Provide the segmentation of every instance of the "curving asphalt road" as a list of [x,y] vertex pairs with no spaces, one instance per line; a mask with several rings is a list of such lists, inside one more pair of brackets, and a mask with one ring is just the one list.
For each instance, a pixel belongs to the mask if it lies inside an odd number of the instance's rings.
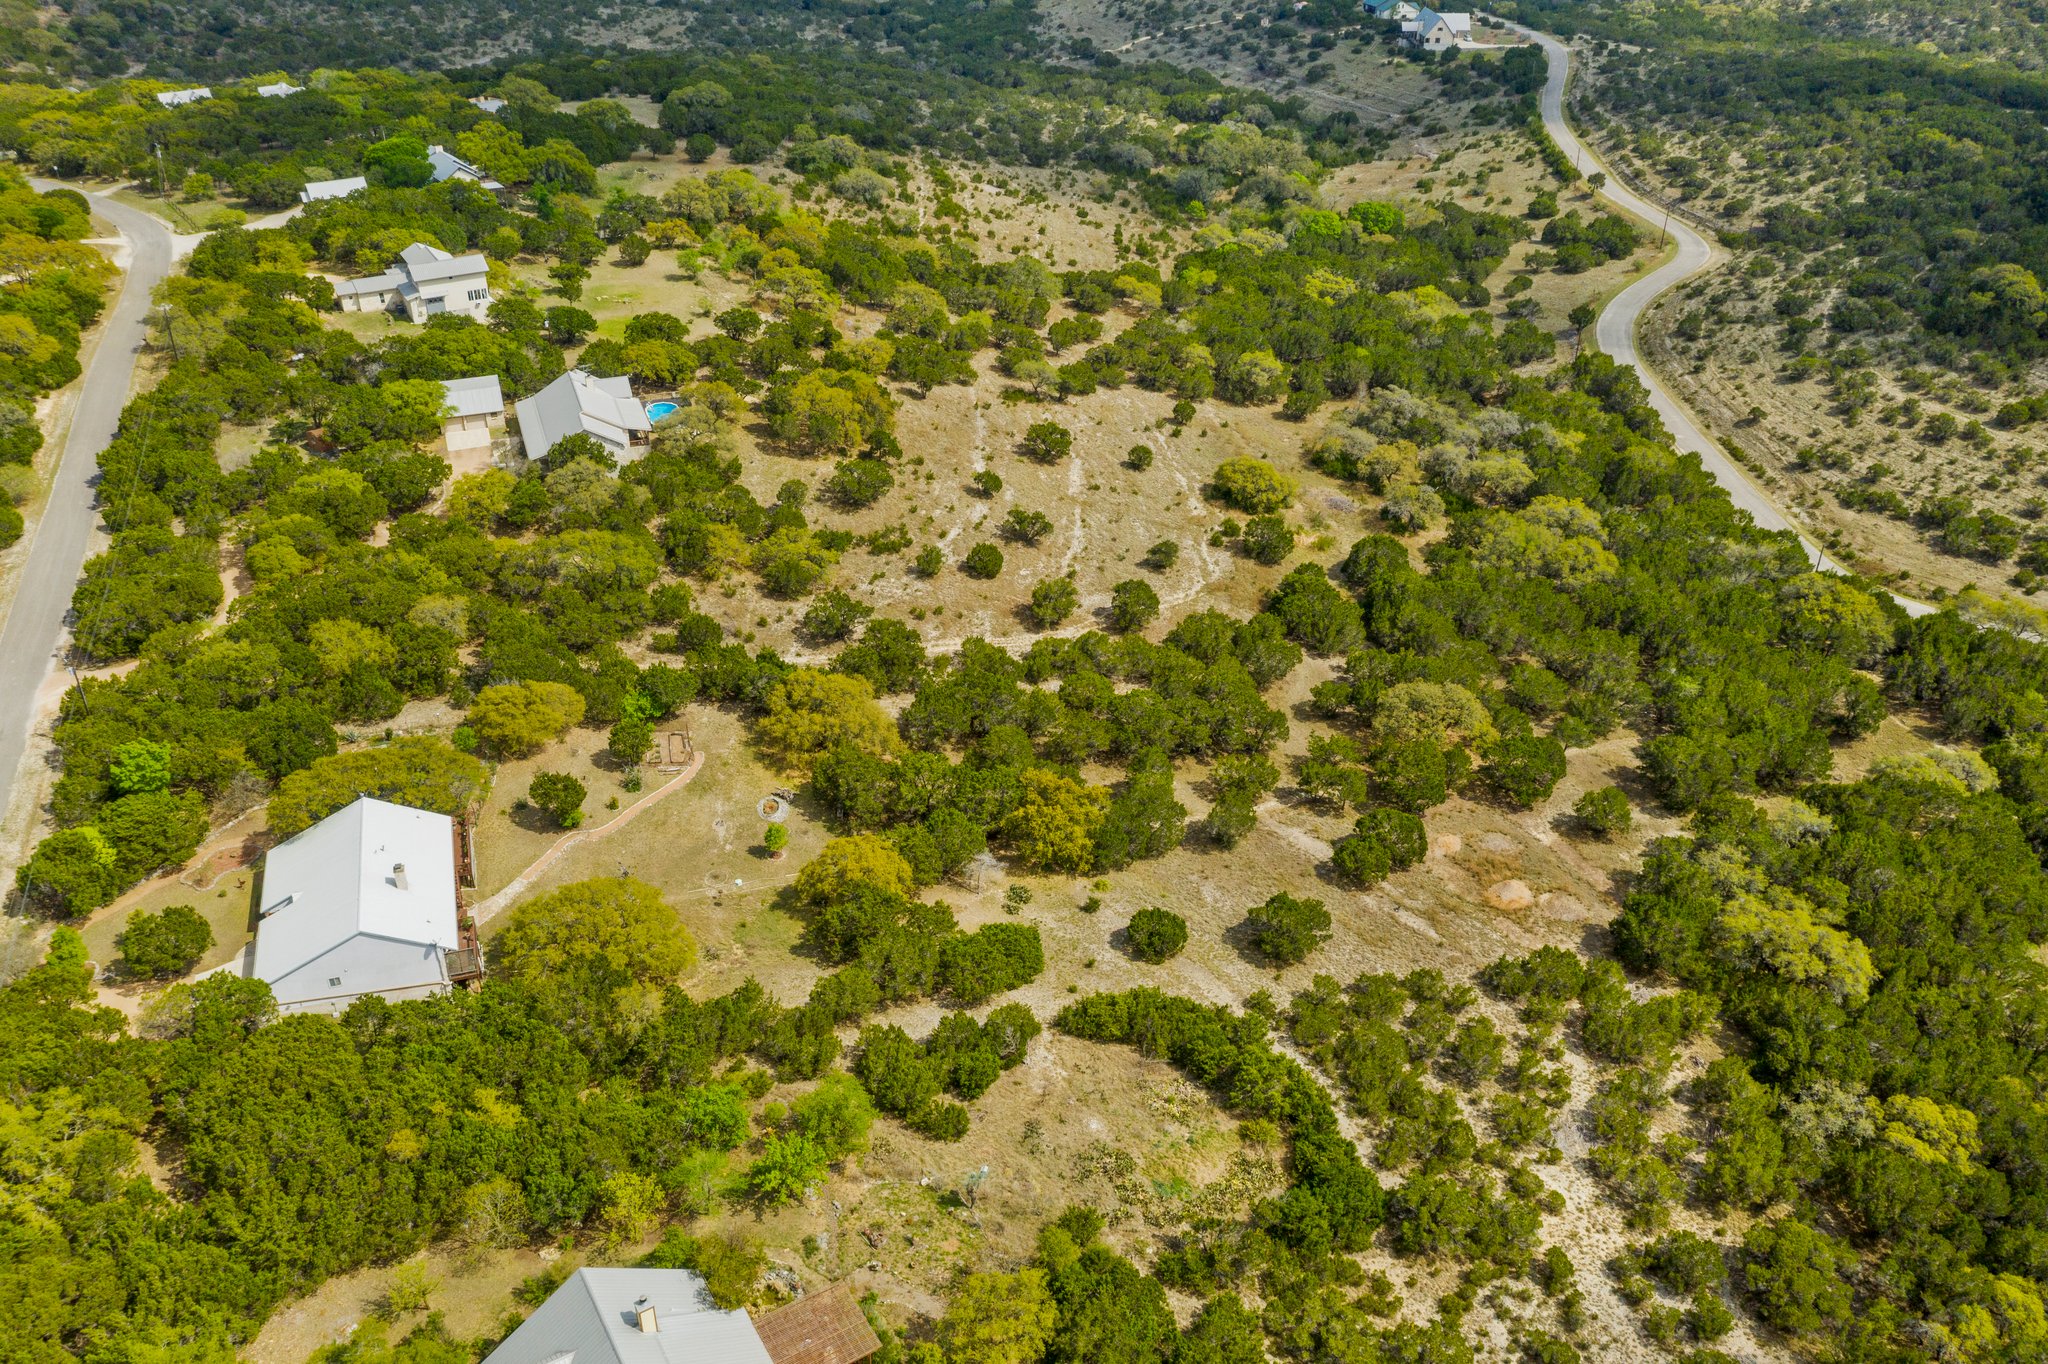
[[[37,526],[12,602],[0,604],[5,623],[0,625],[0,794],[10,788],[19,774],[37,712],[39,694],[64,649],[67,614],[97,519],[94,504],[97,455],[110,443],[129,394],[133,372],[144,343],[152,293],[173,265],[173,239],[168,229],[153,216],[98,194],[89,194],[95,214],[117,228],[128,246],[129,262],[86,371],[45,510]],[[57,187],[52,182],[36,181],[39,190]]]
[[[1794,532],[1817,570],[1839,573],[1846,571],[1789,520],[1676,399],[1638,351],[1635,333],[1642,315],[1653,299],[1716,263],[1718,249],[1691,226],[1626,189],[1610,173],[1598,193],[1621,210],[1644,221],[1665,224],[1676,248],[1669,260],[1630,285],[1609,302],[1596,321],[1595,342],[1600,351],[1635,370],[1678,450],[1697,455],[1737,508],[1749,513],[1760,528]],[[1539,102],[1544,129],[1576,165],[1601,167],[1599,156],[1581,142],[1564,118],[1563,101],[1570,70],[1570,52],[1557,38],[1509,21],[1496,21],[1539,45],[1546,57],[1547,79]],[[1892,594],[1910,616],[1932,614],[1934,607]]]

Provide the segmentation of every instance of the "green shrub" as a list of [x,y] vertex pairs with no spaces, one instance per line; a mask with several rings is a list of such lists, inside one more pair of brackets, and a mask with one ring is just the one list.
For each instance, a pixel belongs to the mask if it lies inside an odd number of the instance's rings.
[[132,913],[117,940],[126,973],[135,978],[161,978],[182,975],[190,971],[213,944],[211,928],[190,905],[172,905],[157,913],[139,910]]
[[1602,839],[1628,833],[1632,822],[1632,812],[1628,799],[1619,787],[1611,785],[1586,791],[1573,806],[1573,813],[1582,828]]
[[1004,567],[1004,557],[998,547],[988,542],[981,542],[972,547],[961,562],[962,571],[970,577],[982,580],[990,580],[999,575]]
[[1132,918],[1126,930],[1129,954],[1138,961],[1154,964],[1163,963],[1178,954],[1187,943],[1188,931],[1186,922],[1181,916],[1160,908],[1153,907],[1139,910]]

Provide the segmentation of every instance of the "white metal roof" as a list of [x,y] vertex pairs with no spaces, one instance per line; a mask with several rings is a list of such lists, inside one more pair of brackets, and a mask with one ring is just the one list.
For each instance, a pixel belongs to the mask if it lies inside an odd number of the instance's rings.
[[180,90],[160,92],[156,95],[156,101],[168,108],[213,98],[210,87],[195,87]]
[[[487,1358],[485,1364],[675,1364],[772,1364],[745,1310],[719,1310],[709,1300],[700,1277],[690,1271],[628,1268],[582,1268],[561,1286]],[[653,1331],[644,1333],[635,1323],[641,1299],[654,1310]]]
[[601,378],[579,369],[564,373],[538,393],[514,406],[527,455],[538,458],[569,434],[587,433],[617,448],[627,442],[629,435],[653,430],[644,406],[633,395],[629,379],[622,376]]
[[308,182],[300,194],[301,202],[308,203],[324,200],[344,198],[368,187],[367,178],[360,176]]
[[429,244],[416,242],[405,248],[391,268],[378,275],[337,283],[335,287],[338,295],[355,295],[386,292],[395,289],[405,293],[416,292],[418,285],[452,279],[488,277],[488,262],[482,254],[473,253],[457,256]]
[[266,856],[253,974],[276,986],[288,976],[354,938],[367,937],[392,946],[387,960],[347,983],[350,992],[360,994],[414,987],[444,979],[439,952],[421,952],[422,947],[457,948],[457,901],[452,819],[445,815],[364,797],[272,849]]
[[506,106],[507,101],[497,97],[481,95],[469,98],[470,103],[487,113],[495,114]]
[[499,375],[488,375],[462,378],[444,381],[447,403],[452,417],[489,416],[501,414],[505,409]]
[[272,84],[258,85],[257,90],[258,95],[265,98],[274,98],[283,97],[302,92],[305,88],[286,82],[281,82]]
[[351,296],[389,292],[405,282],[405,276],[397,270],[387,270],[377,275],[336,282],[334,286],[337,296]]

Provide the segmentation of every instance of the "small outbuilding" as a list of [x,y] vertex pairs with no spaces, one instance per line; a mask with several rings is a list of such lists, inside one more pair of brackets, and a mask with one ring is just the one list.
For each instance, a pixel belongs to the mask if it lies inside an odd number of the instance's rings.
[[502,427],[504,420],[504,401],[499,376],[485,375],[444,381],[448,412],[443,421],[443,430],[446,447],[450,452],[487,447],[491,444],[495,428]]
[[834,1283],[765,1314],[756,1324],[759,1337],[773,1364],[857,1364],[880,1349],[880,1341],[860,1307],[844,1283]]

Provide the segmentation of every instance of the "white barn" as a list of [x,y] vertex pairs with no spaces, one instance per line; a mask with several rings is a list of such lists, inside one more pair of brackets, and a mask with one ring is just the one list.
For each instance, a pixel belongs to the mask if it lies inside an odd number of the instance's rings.
[[401,311],[416,324],[443,313],[455,313],[485,322],[492,300],[488,284],[488,261],[479,252],[457,256],[431,245],[416,242],[403,250],[392,268],[378,275],[336,283],[337,302],[343,312]]
[[473,944],[464,944],[458,904],[455,822],[448,816],[364,797],[275,847],[266,855],[252,975],[269,982],[281,1013],[314,1012],[341,1013],[358,997],[374,994],[393,1000],[421,998],[448,988],[452,981],[474,975]]
[[591,435],[620,462],[636,459],[647,450],[652,424],[642,403],[634,395],[626,377],[601,378],[579,369],[564,373],[539,392],[514,405],[526,457],[537,460],[567,436],[580,433]]
[[298,196],[303,205],[326,200],[341,199],[368,188],[367,178],[360,176],[308,182]]

